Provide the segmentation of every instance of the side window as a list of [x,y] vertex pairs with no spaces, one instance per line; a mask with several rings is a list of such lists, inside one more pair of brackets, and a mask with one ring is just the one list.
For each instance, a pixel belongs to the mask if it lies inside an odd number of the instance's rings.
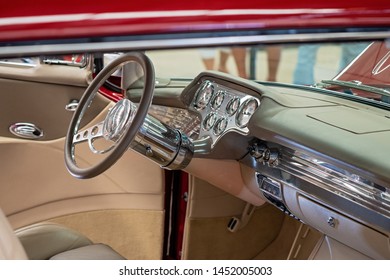
[[39,64],[39,58],[35,57],[24,57],[22,58],[11,58],[1,59],[0,62],[0,66],[4,66],[23,67],[33,67]]
[[40,64],[57,65],[71,66],[73,67],[84,68],[88,63],[89,56],[82,54],[72,54],[74,55],[53,56],[31,57],[14,58],[0,59],[0,65],[4,66],[21,67],[32,67],[36,66]]
[[88,62],[88,56],[84,54],[71,54],[73,55],[53,56],[45,56],[41,58],[41,62],[44,64],[64,65],[82,68],[86,66]]

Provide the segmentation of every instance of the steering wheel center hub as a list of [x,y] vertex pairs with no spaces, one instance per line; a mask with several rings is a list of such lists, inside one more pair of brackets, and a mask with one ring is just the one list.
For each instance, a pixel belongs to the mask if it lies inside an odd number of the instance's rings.
[[116,103],[116,104],[110,111],[106,117],[103,126],[103,135],[106,140],[116,141],[120,139],[126,130],[130,125],[132,121],[135,111],[135,106],[127,99],[123,99]]

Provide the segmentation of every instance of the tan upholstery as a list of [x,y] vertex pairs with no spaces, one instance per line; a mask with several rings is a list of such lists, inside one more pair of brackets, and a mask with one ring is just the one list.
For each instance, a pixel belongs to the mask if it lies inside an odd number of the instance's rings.
[[55,255],[62,252],[93,244],[90,240],[83,235],[73,230],[67,228],[58,224],[50,223],[41,223],[22,228],[16,231],[16,234],[25,250],[29,259],[40,260],[48,259]]
[[76,231],[59,224],[51,223],[39,223],[19,229],[15,232],[26,252],[29,259],[40,260],[50,259],[61,260],[124,260],[124,258],[107,245],[101,244],[93,244],[87,237]]
[[[19,229],[15,234],[2,210],[0,208],[0,260],[19,260],[34,259],[83,260],[124,260],[124,258],[107,245],[99,244],[94,244],[86,237],[75,231],[60,225],[51,223],[42,223]],[[26,246],[24,249],[22,245]]]
[[63,252],[56,255],[51,258],[51,260],[126,260],[122,256],[117,253],[110,247],[106,245],[102,244],[94,244]]
[[0,259],[4,260],[6,259],[11,260],[15,260],[19,259],[20,260],[27,259],[27,256],[19,240],[18,240],[2,210],[0,208]]

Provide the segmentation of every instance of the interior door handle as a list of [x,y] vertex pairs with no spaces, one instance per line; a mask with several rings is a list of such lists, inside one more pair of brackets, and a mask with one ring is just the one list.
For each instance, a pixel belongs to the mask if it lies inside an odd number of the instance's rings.
[[37,139],[42,138],[44,134],[42,129],[31,123],[15,123],[9,127],[10,132],[15,135],[22,138],[33,139]]
[[74,99],[70,101],[69,104],[68,103],[65,107],[65,110],[72,112],[76,111],[77,108],[79,104],[79,100],[75,99]]

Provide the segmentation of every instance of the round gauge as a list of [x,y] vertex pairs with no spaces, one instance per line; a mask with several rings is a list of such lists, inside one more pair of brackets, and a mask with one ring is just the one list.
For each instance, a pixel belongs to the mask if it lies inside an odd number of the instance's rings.
[[221,106],[224,100],[225,94],[225,92],[221,90],[219,91],[218,91],[211,102],[212,108],[216,110]]
[[240,103],[240,99],[238,97],[234,97],[236,98],[231,99],[228,103],[226,107],[226,111],[229,116],[230,116],[234,115],[239,107]]
[[252,98],[247,100],[243,103],[242,104],[239,109],[236,118],[236,124],[241,128],[245,127],[248,123],[251,117],[257,108],[258,106],[258,102],[257,100]]
[[225,118],[220,118],[222,119],[218,119],[215,124],[213,130],[214,134],[217,135],[217,136],[222,134],[225,130],[227,126],[228,122],[229,121]]
[[209,130],[213,127],[215,123],[217,118],[216,114],[212,113],[211,113],[209,114],[208,114],[205,118],[203,122],[203,125],[204,129],[208,131]]
[[202,85],[197,92],[195,101],[194,105],[195,109],[199,110],[203,110],[208,104],[210,101],[212,97],[214,92],[214,88],[213,84],[209,81],[205,81]]

